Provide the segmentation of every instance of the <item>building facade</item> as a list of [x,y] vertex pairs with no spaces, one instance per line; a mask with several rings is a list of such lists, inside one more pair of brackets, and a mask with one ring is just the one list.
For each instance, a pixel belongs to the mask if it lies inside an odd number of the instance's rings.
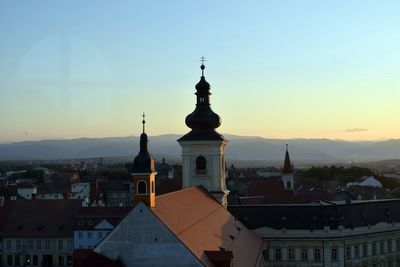
[[388,200],[384,201],[368,201],[338,204],[333,203],[298,205],[287,205],[229,206],[229,211],[233,214],[255,233],[268,242],[268,248],[264,253],[264,266],[325,266],[342,267],[346,266],[391,267],[400,266],[400,200]]

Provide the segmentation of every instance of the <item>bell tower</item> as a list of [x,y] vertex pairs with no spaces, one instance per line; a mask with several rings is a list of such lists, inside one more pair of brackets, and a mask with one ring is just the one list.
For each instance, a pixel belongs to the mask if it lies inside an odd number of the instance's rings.
[[294,183],[293,166],[291,163],[289,154],[288,150],[288,146],[286,143],[286,151],[285,155],[284,164],[282,171],[282,180],[285,190],[294,190]]
[[154,167],[154,159],[150,155],[148,151],[148,138],[145,132],[145,114],[143,114],[143,118],[142,122],[143,126],[143,131],[140,137],[140,149],[139,153],[135,158],[133,163],[132,182],[131,192],[133,197],[133,201],[132,206],[136,205],[140,202],[144,202],[147,206],[151,207],[155,207],[155,178],[156,174]]
[[202,72],[199,83],[195,86],[196,90],[196,107],[194,111],[186,117],[185,123],[192,130],[177,141],[182,148],[182,154],[183,168],[182,172],[183,180],[182,182],[183,188],[200,185],[204,186],[209,192],[222,197],[221,202],[226,205],[226,198],[229,192],[226,188],[225,165],[225,148],[228,142],[221,134],[217,133],[215,129],[221,125],[221,120],[219,116],[213,112],[210,106],[210,85],[206,80],[204,76],[204,58],[202,58],[201,72]]

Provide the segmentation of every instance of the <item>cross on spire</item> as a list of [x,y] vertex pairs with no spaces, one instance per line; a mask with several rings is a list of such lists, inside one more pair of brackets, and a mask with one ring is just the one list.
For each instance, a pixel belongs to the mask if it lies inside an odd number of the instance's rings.
[[206,60],[204,56],[203,55],[200,59],[201,63],[202,63],[200,69],[201,67],[202,73],[202,77],[204,77],[204,70],[205,68],[204,63]]
[[143,133],[145,133],[145,114],[143,111],[143,116],[142,114],[143,120],[142,119],[143,128]]

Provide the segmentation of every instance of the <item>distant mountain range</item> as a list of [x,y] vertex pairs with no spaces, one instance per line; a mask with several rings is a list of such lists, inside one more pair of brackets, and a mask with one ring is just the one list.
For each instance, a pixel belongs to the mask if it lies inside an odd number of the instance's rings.
[[[258,137],[249,137],[230,135],[224,135],[230,142],[226,150],[227,158],[233,162],[237,161],[282,164],[285,150],[285,144],[289,144],[289,149],[292,161],[296,163],[341,163],[374,161],[400,158],[400,139],[394,139],[383,141],[373,141],[357,142],[323,139],[269,139]],[[64,140],[50,140],[17,142],[8,144],[0,144],[0,160],[38,160],[71,159],[103,157],[105,158],[120,157],[132,158],[137,154],[139,146],[139,137],[128,137],[96,138],[84,138]],[[166,135],[154,136],[149,137],[149,151],[159,160],[163,157],[179,162],[181,150],[179,145],[176,141],[181,135],[170,134]]]

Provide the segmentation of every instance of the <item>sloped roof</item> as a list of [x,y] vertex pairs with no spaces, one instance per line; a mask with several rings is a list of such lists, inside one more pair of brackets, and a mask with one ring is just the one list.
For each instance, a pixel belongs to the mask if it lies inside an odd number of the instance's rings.
[[366,201],[348,204],[323,203],[319,204],[283,205],[245,205],[229,206],[228,210],[233,214],[250,229],[255,229],[263,227],[268,227],[276,229],[322,229],[327,225],[332,229],[337,229],[339,225],[348,228],[359,227],[363,226],[374,225],[380,222],[392,223],[393,222],[400,222],[400,199],[395,200],[375,201]]
[[88,255],[78,262],[76,264],[77,267],[123,267],[123,264],[118,260],[111,260],[104,256],[95,252],[92,251],[88,253]]
[[111,224],[115,227],[132,209],[132,207],[81,207],[75,219],[75,230],[89,230],[93,229],[101,222],[105,219]]
[[74,218],[81,206],[81,200],[17,200],[12,203],[13,205],[9,213],[3,228],[1,230],[0,234],[5,237],[73,237]]
[[291,174],[293,173],[292,166],[290,159],[289,153],[288,151],[288,147],[286,150],[283,169],[283,174]]
[[258,266],[261,260],[260,256],[264,245],[263,240],[258,237],[247,229],[202,187],[198,186],[162,195],[156,198],[156,207],[152,209],[154,213],[180,240],[204,265],[209,266],[213,265],[204,251],[232,251],[233,257],[232,261],[234,266]]

